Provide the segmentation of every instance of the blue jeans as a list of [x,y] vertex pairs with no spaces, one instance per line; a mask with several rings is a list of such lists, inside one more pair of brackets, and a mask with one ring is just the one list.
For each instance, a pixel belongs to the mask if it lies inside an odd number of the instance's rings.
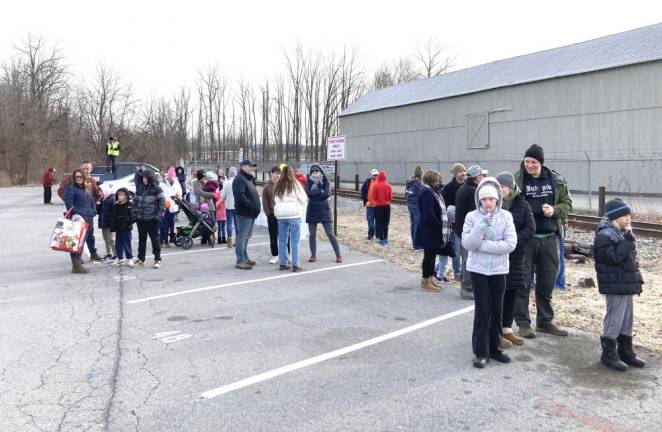
[[248,241],[252,235],[254,223],[255,219],[241,216],[236,216],[236,232],[237,230],[235,251],[236,257],[236,263],[238,264],[248,259],[247,250]]
[[290,239],[291,247],[292,263],[294,267],[300,267],[299,247],[300,239],[300,230],[301,218],[294,218],[290,219],[278,219],[278,249],[279,265],[287,265],[288,257],[287,248],[288,238]]
[[559,243],[559,271],[557,275],[555,284],[556,288],[562,289],[566,289],[565,266],[565,259],[564,254],[565,244],[565,240],[566,239],[562,238]]
[[373,238],[375,234],[375,208],[373,207],[366,207],[366,217],[368,225],[368,234],[369,240]]
[[217,222],[218,226],[217,235],[220,237],[225,237],[226,235],[226,220],[218,220]]
[[419,212],[417,204],[407,204],[407,208],[409,213],[410,219],[410,230],[412,242],[412,247],[415,249],[421,249],[423,248],[415,244],[415,237],[419,219]]
[[132,241],[132,230],[124,230],[116,232],[115,248],[116,255],[118,259],[133,259],[131,243]]
[[233,230],[233,226],[237,224],[236,223],[235,209],[226,209],[226,217],[227,223],[226,227],[227,231],[227,237],[232,237]]
[[[88,248],[90,255],[92,255],[98,251],[95,246],[94,227],[94,220],[92,219],[88,221],[86,221],[88,224],[88,230],[86,236],[85,242]],[[71,257],[75,259],[81,259],[81,254],[70,253]]]
[[[454,275],[461,275],[462,271],[461,267],[461,263],[460,244],[461,240],[459,236],[453,231],[453,249],[455,253],[455,257],[452,258],[452,266]],[[444,276],[447,266],[449,257],[444,255],[439,255],[439,263],[437,271],[437,278],[440,279]]]
[[159,240],[161,244],[169,243],[169,234],[174,231],[175,213],[172,213],[166,210],[164,215],[160,222],[159,229]]

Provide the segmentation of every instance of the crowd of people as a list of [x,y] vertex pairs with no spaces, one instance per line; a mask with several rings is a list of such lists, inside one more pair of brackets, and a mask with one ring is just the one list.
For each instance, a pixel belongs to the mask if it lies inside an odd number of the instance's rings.
[[[439,293],[451,277],[460,283],[460,298],[474,301],[475,307],[472,341],[474,367],[484,368],[490,359],[503,363],[511,361],[503,350],[544,333],[564,337],[569,332],[555,323],[552,302],[554,287],[564,287],[563,244],[572,203],[567,183],[563,176],[545,165],[543,148],[534,144],[525,152],[521,165],[514,173],[504,171],[493,177],[479,165],[468,167],[456,162],[445,185],[442,173],[417,166],[405,189],[413,251],[423,251],[421,289]],[[235,267],[250,271],[258,263],[248,256],[248,244],[255,222],[262,210],[266,216],[270,241],[271,264],[277,264],[280,271],[302,272],[299,246],[304,216],[309,232],[310,263],[317,261],[317,229],[320,223],[331,244],[337,264],[343,260],[332,226],[330,181],[320,165],[312,164],[307,176],[284,163],[273,167],[260,199],[256,186],[255,162],[243,160],[237,169],[230,166],[227,177],[219,166],[215,171],[193,170],[188,177],[183,167],[171,167],[164,173],[155,173],[141,165],[135,175],[136,190],[133,198],[127,189],[119,189],[113,195],[105,185],[98,185],[90,175],[92,164],[87,162],[63,179],[57,192],[69,209],[90,224],[85,241],[93,261],[109,260],[113,265],[145,266],[147,237],[151,242],[155,268],[161,267],[161,247],[169,248],[175,237],[175,219],[179,209],[176,201],[185,200],[206,217],[213,230],[201,236],[201,244],[224,244],[235,249]],[[643,367],[645,363],[637,357],[632,348],[633,295],[640,294],[643,280],[637,266],[635,241],[630,222],[631,209],[623,200],[615,199],[606,203],[606,216],[598,228],[594,247],[599,289],[608,298],[602,338],[602,363],[615,370],[625,371],[628,366]],[[393,190],[384,171],[373,169],[361,189],[368,229],[367,238],[384,247],[389,245],[388,238]],[[99,256],[95,244],[93,219],[97,214],[106,249],[105,257]],[[43,174],[44,202],[48,204],[55,173],[51,167]],[[71,254],[72,273],[87,273],[79,254]],[[133,224],[138,225],[138,257],[133,257],[131,244]],[[529,299],[532,288],[535,293],[536,322],[533,328],[529,311]],[[513,322],[518,326],[518,334],[514,333]]]
[[[535,144],[528,148],[518,169],[513,173],[505,171],[493,177],[478,164],[465,169],[462,163],[453,164],[450,181],[444,184],[442,173],[417,167],[404,188],[410,223],[412,250],[423,252],[421,289],[438,293],[452,277],[460,283],[460,298],[474,301],[475,307],[472,341],[474,367],[484,368],[490,359],[503,363],[511,362],[503,349],[518,345],[542,332],[564,338],[569,332],[555,323],[552,302],[554,288],[565,288],[564,243],[572,201],[565,178],[544,164],[544,148]],[[630,222],[631,208],[619,198],[606,203],[606,214],[596,233],[594,248],[599,291],[607,297],[607,308],[601,340],[603,365],[624,372],[628,366],[643,367],[645,363],[637,357],[632,348],[633,295],[640,294],[643,280],[636,261],[635,241]],[[390,190],[384,172],[373,168],[361,189],[368,229],[368,240],[378,237],[380,245],[388,245]],[[535,294],[536,323],[534,328],[529,311],[529,299],[532,288]],[[447,271],[449,259],[452,263],[449,277]],[[518,335],[513,331],[513,322],[518,326]]]

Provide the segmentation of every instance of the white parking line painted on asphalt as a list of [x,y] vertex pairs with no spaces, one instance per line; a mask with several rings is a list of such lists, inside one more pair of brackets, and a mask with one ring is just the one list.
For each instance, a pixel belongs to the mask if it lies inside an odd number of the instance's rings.
[[[175,252],[164,254],[162,252],[161,256],[162,258],[168,256],[185,254],[194,253],[206,252],[223,251],[234,251],[234,249],[220,246],[215,248],[204,247],[201,249],[191,250],[187,251]],[[247,248],[248,247],[261,246],[270,244],[269,242],[265,242],[261,243],[248,244]],[[146,255],[146,258],[151,258],[155,255]]]
[[356,351],[372,346],[377,344],[421,329],[455,317],[465,314],[474,310],[474,306],[472,305],[413,325],[399,330],[340,349],[297,362],[278,368],[226,385],[201,393],[200,398],[205,399],[211,399],[276,377],[285,374],[329,360]]
[[304,271],[299,273],[289,273],[266,277],[255,279],[245,280],[205,287],[166,294],[127,301],[126,304],[133,304],[145,302],[183,295],[228,287],[255,283],[293,277],[299,277],[326,271],[330,271],[382,262],[381,258],[372,260],[355,263],[326,267],[318,269]]

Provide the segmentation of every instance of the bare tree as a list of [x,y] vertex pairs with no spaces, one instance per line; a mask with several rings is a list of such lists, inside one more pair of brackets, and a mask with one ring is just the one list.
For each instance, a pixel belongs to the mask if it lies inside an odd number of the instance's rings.
[[452,67],[455,60],[455,56],[448,54],[448,46],[431,37],[425,41],[417,45],[415,52],[415,57],[421,70],[422,77],[431,77],[446,73]]

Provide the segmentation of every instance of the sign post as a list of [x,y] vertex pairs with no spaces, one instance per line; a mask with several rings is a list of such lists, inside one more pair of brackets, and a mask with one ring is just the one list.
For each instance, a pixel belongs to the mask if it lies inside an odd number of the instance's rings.
[[337,191],[340,186],[339,164],[338,160],[344,160],[346,156],[346,145],[345,136],[333,136],[327,138],[327,160],[334,160],[334,233],[337,237]]

